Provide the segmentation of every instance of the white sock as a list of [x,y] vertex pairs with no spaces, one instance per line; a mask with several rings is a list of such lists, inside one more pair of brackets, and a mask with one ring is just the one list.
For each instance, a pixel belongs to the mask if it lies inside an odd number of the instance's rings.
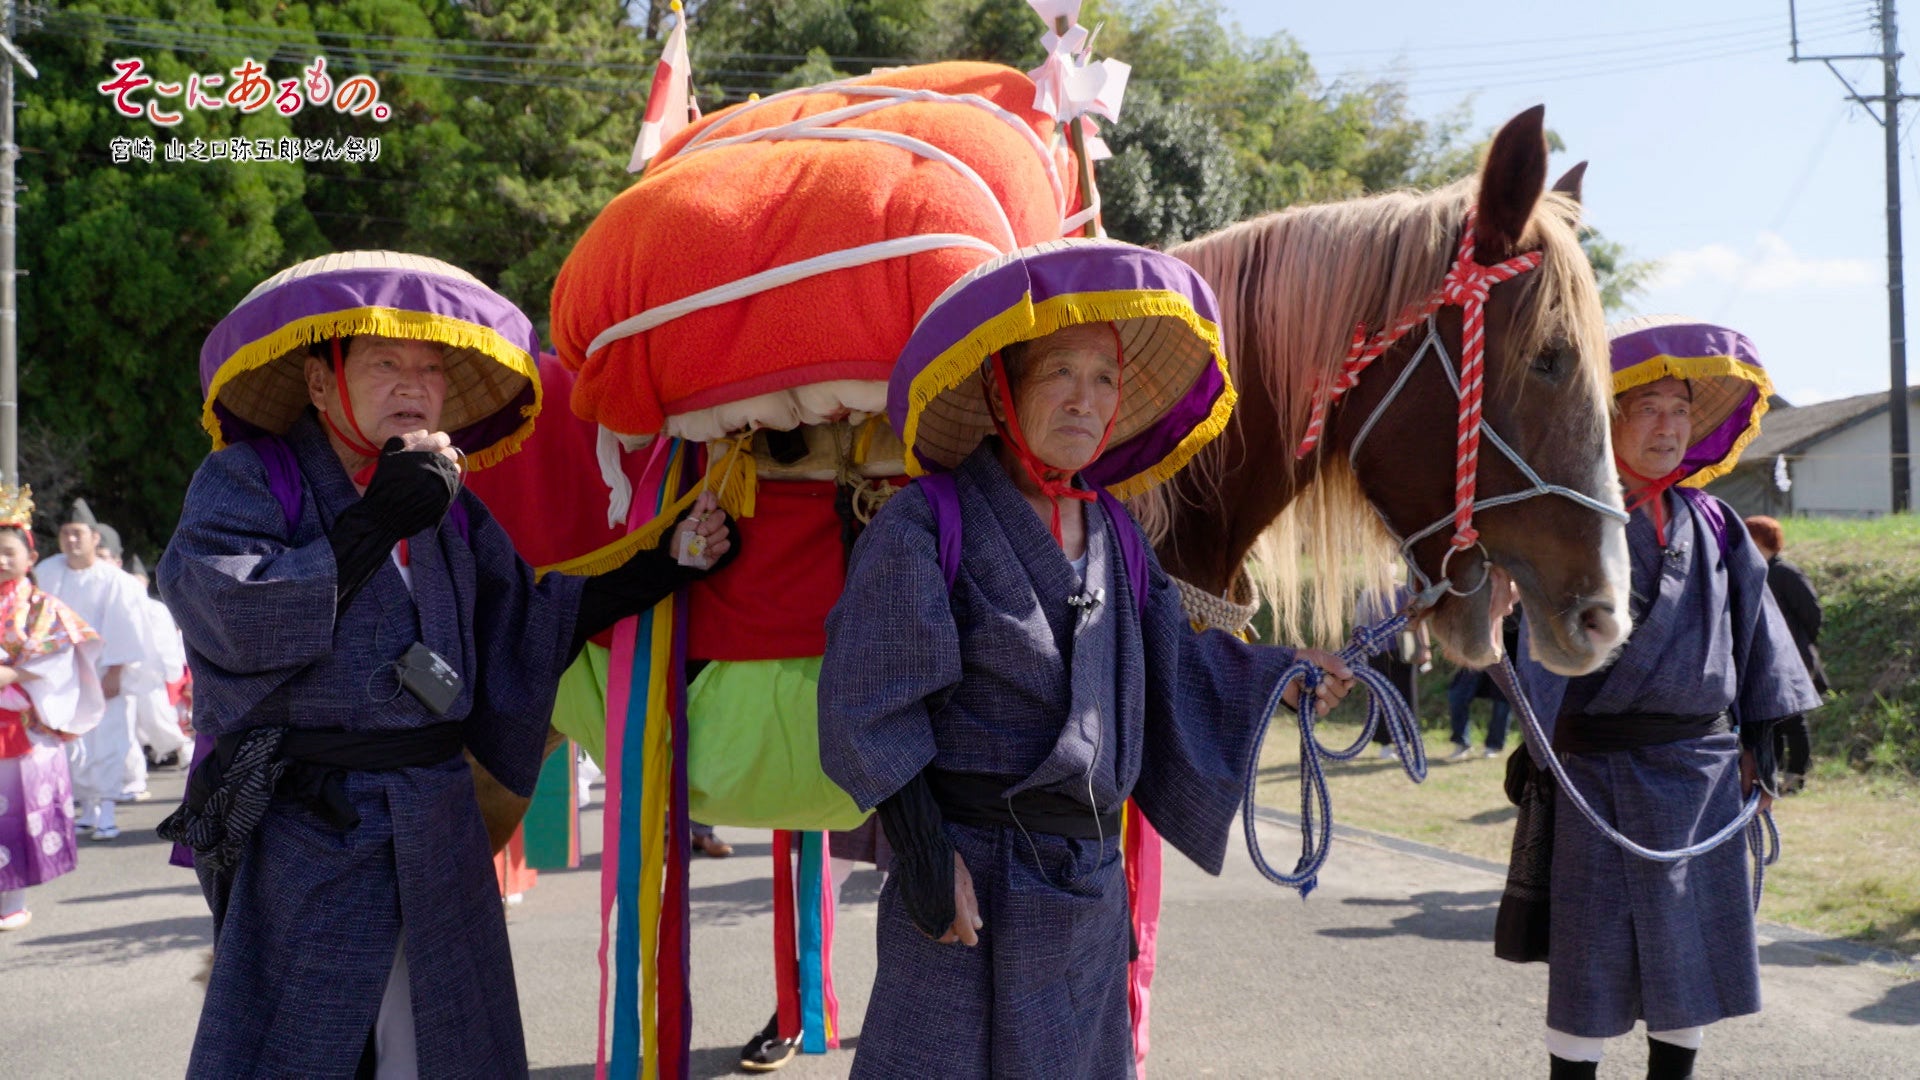
[[10,916],[25,909],[25,889],[0,891],[0,916]]
[[1605,1045],[1604,1039],[1575,1036],[1548,1027],[1545,1032],[1546,1045],[1551,1055],[1568,1061],[1597,1062],[1602,1061]]
[[1648,1038],[1688,1049],[1697,1051],[1703,1045],[1705,1026],[1697,1026],[1690,1028],[1656,1032],[1648,1031]]

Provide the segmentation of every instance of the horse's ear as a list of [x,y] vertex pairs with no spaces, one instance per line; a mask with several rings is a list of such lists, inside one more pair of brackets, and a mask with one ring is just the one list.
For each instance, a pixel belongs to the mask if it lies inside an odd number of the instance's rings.
[[1588,162],[1582,161],[1570,168],[1552,187],[1553,191],[1567,196],[1577,204],[1582,202],[1582,190],[1585,173],[1588,167]]
[[1544,106],[1534,106],[1509,121],[1495,136],[1481,173],[1475,235],[1476,248],[1482,264],[1490,264],[1511,254],[1524,232],[1545,186],[1548,148],[1544,132]]

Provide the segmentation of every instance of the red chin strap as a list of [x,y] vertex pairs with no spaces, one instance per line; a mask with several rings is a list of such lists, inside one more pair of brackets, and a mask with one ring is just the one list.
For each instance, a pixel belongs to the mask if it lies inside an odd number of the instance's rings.
[[1617,469],[1629,485],[1626,511],[1631,514],[1641,507],[1650,505],[1658,541],[1664,546],[1667,542],[1666,529],[1668,522],[1664,493],[1686,476],[1684,464],[1662,478],[1655,479],[1642,476],[1629,466],[1616,453],[1615,460]]
[[362,431],[355,417],[344,369],[344,360],[339,338],[330,340],[333,371],[346,425],[352,434],[335,424],[328,412],[321,410],[321,418],[331,433],[357,455],[374,459],[372,463],[352,475],[355,483],[363,487],[370,482],[381,452]]
[[[1052,500],[1053,509],[1050,527],[1053,539],[1064,547],[1060,500],[1064,498],[1091,503],[1098,497],[1094,492],[1075,488],[1072,483],[1075,474],[1056,469],[1042,461],[1028,446],[1018,419],[1009,380],[1001,353],[995,352],[990,358],[1000,401],[1006,420],[989,408],[989,414],[997,433],[1014,451],[1024,470],[1044,494]],[[1106,448],[1120,411],[1117,401],[1114,411],[1088,464],[1098,459]],[[1124,355],[1117,329],[1109,322],[1108,327],[1113,334],[1119,371],[1116,377],[1117,388],[1123,385]]]

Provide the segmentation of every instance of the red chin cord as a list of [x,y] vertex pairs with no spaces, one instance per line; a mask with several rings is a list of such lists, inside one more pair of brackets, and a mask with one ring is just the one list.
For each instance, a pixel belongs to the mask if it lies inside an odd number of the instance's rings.
[[374,460],[352,476],[356,484],[363,487],[368,484],[376,468],[381,451],[371,443],[359,426],[354,415],[350,392],[345,376],[340,340],[336,337],[331,340],[332,365],[345,422],[352,434],[342,430],[324,409],[319,414],[330,432],[353,452]]
[[[990,359],[1001,405],[1007,420],[989,408],[989,415],[997,432],[1013,449],[1024,470],[1053,505],[1050,529],[1054,540],[1064,548],[1060,500],[1064,498],[1090,503],[1098,497],[1094,492],[1075,488],[1072,483],[1074,474],[1063,472],[1046,464],[1029,448],[1019,423],[1003,358],[999,352],[994,352]],[[1121,410],[1117,403],[1088,465],[1097,460],[1104,453]],[[1124,355],[1117,329],[1109,323],[1109,330],[1113,333],[1119,370],[1124,372]],[[1116,386],[1120,386],[1123,375],[1116,375]]]
[[1626,511],[1631,514],[1643,506],[1651,505],[1651,512],[1656,530],[1656,538],[1664,546],[1667,542],[1668,517],[1663,494],[1686,476],[1684,464],[1662,478],[1648,478],[1638,473],[1616,455],[1615,460],[1617,470],[1629,483]]

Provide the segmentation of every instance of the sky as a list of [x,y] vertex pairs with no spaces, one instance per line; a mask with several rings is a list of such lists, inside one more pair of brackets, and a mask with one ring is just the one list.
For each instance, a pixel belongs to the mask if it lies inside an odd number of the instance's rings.
[[[1477,135],[1530,106],[1545,104],[1548,124],[1565,142],[1551,175],[1580,160],[1591,161],[1583,192],[1590,221],[1637,258],[1659,261],[1660,275],[1632,304],[1633,313],[1675,312],[1732,327],[1752,338],[1780,393],[1794,405],[1883,390],[1889,386],[1884,133],[1823,64],[1789,62],[1788,0],[1615,0],[1601,5],[1511,0],[1352,0],[1344,4],[1224,0],[1230,14],[1250,36],[1288,32],[1305,48],[1324,80],[1369,80],[1391,74],[1407,82],[1415,112],[1434,118],[1468,102]],[[1879,53],[1874,0],[1799,0],[1802,54]],[[1913,141],[1902,141],[1901,163],[1908,273],[1907,319],[1920,315],[1920,156]],[[1872,61],[1837,64],[1864,96],[1880,94],[1881,64]],[[1920,0],[1913,0],[1904,47],[1920,54]],[[1920,93],[1920,63],[1911,55],[1900,64],[1903,84]],[[1909,381],[1920,385],[1920,346],[1909,350]],[[1920,100],[1901,109],[1901,128],[1920,117]]]

